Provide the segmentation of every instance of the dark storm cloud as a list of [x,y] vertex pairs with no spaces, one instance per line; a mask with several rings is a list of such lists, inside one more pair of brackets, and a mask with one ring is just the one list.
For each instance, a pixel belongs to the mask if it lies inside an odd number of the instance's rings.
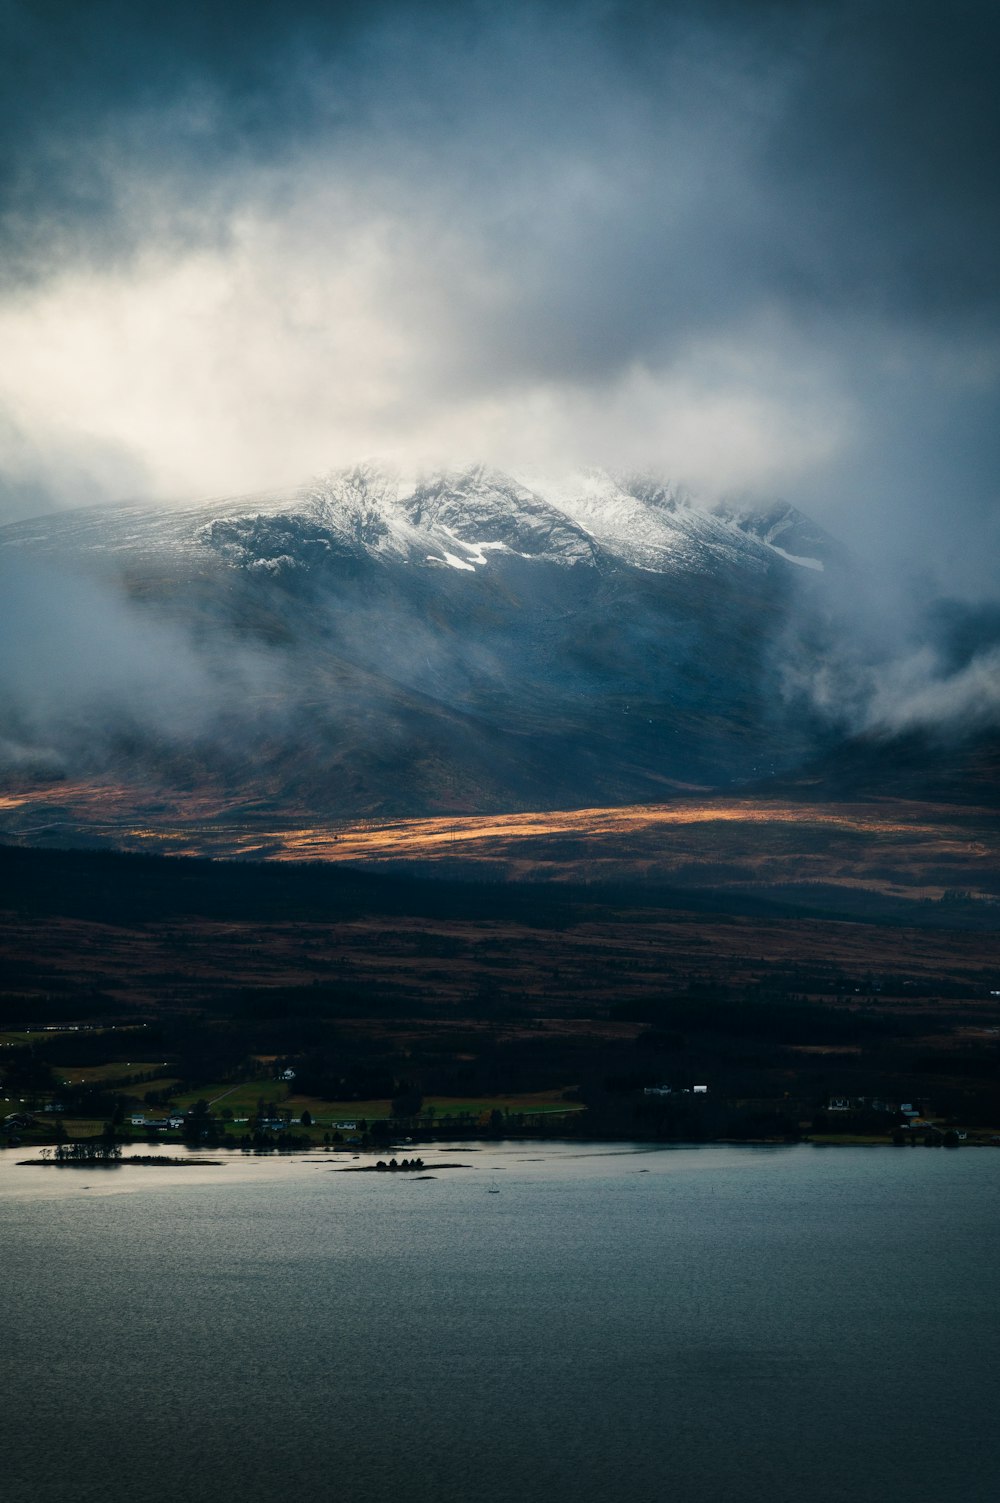
[[[9,268],[27,277],[64,255],[121,254],[135,247],[139,227],[122,222],[116,177],[121,168],[148,172],[196,190],[220,172],[279,156],[296,136],[316,127],[320,113],[293,63],[315,53],[334,59],[382,9],[378,4],[298,4],[292,12],[268,4],[130,3],[102,0],[84,6],[59,0],[33,4],[7,0],[0,10],[6,37],[0,56],[0,141],[2,145],[3,230]],[[182,210],[174,227],[182,239],[187,228]],[[327,102],[327,115],[337,118],[336,99]]]
[[994,190],[1000,145],[996,81],[1000,54],[1000,13],[991,2],[947,6],[919,3],[832,8],[824,41],[791,102],[790,128],[776,138],[769,157],[774,170],[813,212],[816,240],[828,239],[836,254],[819,264],[816,291],[821,295],[869,296],[870,303],[925,322],[997,307],[996,253],[1000,229],[1000,200]]
[[[17,350],[25,352],[25,389],[12,420],[38,449],[72,452],[75,434],[106,456],[97,487],[113,495],[117,444],[121,471],[207,489],[295,478],[321,461],[348,461],[347,434],[366,447],[423,436],[503,454],[535,424],[559,457],[658,460],[719,489],[739,479],[780,485],[889,566],[924,564],[965,594],[990,591],[997,500],[995,414],[1000,353],[997,300],[1000,13],[994,4],[835,0],[825,3],[339,4],[104,4],[5,4],[0,128],[6,172],[0,226]],[[163,270],[204,249],[220,257],[212,275],[235,291],[205,302],[204,347],[138,339],[136,304],[163,305]],[[234,330],[254,326],[261,348],[218,371],[202,429],[180,409],[187,372],[214,365]],[[102,396],[102,416],[59,390],[65,430],[34,433],[41,393],[74,365]],[[25,461],[25,444],[4,464],[17,507],[75,499]],[[148,404],[164,417],[162,454],[148,415],[127,413],[133,369],[165,371]],[[269,401],[289,438],[283,452],[255,448]],[[202,271],[186,271],[176,307],[201,306]],[[89,298],[94,320],[57,342]]]
[[206,177],[280,159],[291,149],[323,135],[334,150],[360,132],[388,152],[396,129],[461,161],[463,141],[486,185],[524,167],[510,153],[572,150],[580,160],[632,167],[615,252],[598,243],[593,254],[648,284],[669,247],[671,186],[676,153],[710,156],[715,171],[752,162],[757,211],[722,199],[732,188],[725,180],[700,182],[702,208],[724,242],[741,241],[744,282],[758,281],[788,299],[866,299],[925,318],[997,301],[995,262],[1000,201],[993,187],[1000,145],[996,82],[1000,57],[1000,16],[993,4],[937,3],[518,5],[367,3],[124,4],[7,4],[1,81],[5,232],[10,250],[38,249],[38,226],[56,225],[78,246],[116,232],[109,155],[152,172]]
[[[1000,12],[990,3],[750,4],[707,3],[515,5],[364,3],[125,4],[7,3],[0,83],[5,236],[10,254],[40,250],[40,233],[56,228],[79,250],[92,238],[103,249],[120,229],[111,163],[197,180],[274,161],[322,136],[333,151],[366,136],[383,153],[418,140],[440,151],[445,172],[471,153],[486,188],[524,169],[519,153],[568,152],[584,163],[628,169],[619,201],[583,205],[583,226],[599,282],[603,263],[647,291],[670,251],[675,157],[754,171],[746,193],[734,195],[726,178],[699,182],[700,212],[716,226],[731,278],[716,290],[725,305],[736,286],[764,286],[783,299],[896,308],[921,320],[996,304],[1000,200],[994,180],[1000,151]],[[682,290],[652,303],[672,324],[685,301]]]

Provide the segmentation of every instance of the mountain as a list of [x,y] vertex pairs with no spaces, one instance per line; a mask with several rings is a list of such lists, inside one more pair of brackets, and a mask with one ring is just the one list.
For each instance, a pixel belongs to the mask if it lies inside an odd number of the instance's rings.
[[681,785],[731,782],[795,765],[817,749],[823,729],[803,706],[786,698],[786,643],[810,640],[800,623],[820,618],[852,566],[846,550],[790,505],[702,502],[662,478],[591,470],[557,478],[516,477],[480,466],[410,478],[370,463],[342,470],[295,489],[173,507],[127,504],[60,513],[0,529],[0,568],[8,582],[32,580],[7,627],[26,645],[4,687],[1,753],[11,768],[213,790],[220,807],[254,806],[346,816],[567,806],[662,798]]
[[725,502],[707,506],[668,481],[640,474],[616,477],[597,469],[528,482],[482,466],[408,479],[387,467],[365,463],[284,492],[269,492],[173,507],[121,504],[52,514],[0,529],[0,548],[35,552],[205,558],[214,554],[234,566],[278,572],[318,566],[327,556],[446,567],[472,572],[508,555],[544,562],[597,567],[618,563],[661,574],[710,573],[727,566],[758,573],[774,568],[777,560],[820,572],[832,561],[843,562],[845,550],[795,508],[784,503]]

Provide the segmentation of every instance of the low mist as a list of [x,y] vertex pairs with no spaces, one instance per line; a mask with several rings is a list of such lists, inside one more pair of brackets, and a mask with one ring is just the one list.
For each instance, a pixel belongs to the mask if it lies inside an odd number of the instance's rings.
[[56,771],[70,775],[128,768],[130,748],[138,771],[153,747],[159,755],[189,754],[203,745],[238,745],[238,735],[264,735],[281,680],[278,656],[230,631],[199,638],[196,626],[170,622],[130,600],[121,581],[20,559],[0,560],[0,633],[5,647],[0,683],[0,764],[13,771]]

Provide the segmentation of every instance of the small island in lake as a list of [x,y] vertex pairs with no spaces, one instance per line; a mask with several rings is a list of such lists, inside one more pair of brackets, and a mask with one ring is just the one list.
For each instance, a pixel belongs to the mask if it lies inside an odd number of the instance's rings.
[[90,1140],[75,1141],[44,1148],[38,1158],[18,1161],[19,1166],[38,1165],[65,1167],[103,1167],[132,1165],[181,1167],[194,1164],[205,1167],[222,1167],[222,1161],[185,1156],[155,1155],[137,1155],[123,1156],[120,1143],[103,1138],[95,1138]]
[[[334,1172],[357,1172],[388,1173],[411,1172],[422,1173],[427,1167],[422,1159],[416,1158],[398,1160],[393,1158],[388,1161],[379,1160],[374,1164],[354,1165]],[[466,1168],[470,1166],[456,1163],[433,1164],[434,1170]]]

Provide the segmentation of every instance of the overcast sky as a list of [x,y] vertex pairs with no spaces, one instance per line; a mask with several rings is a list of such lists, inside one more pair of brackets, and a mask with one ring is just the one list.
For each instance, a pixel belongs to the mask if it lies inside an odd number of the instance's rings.
[[877,560],[968,598],[997,594],[998,518],[1000,7],[992,0],[773,0],[769,3],[335,3],[188,0],[1,0],[0,518],[133,495],[181,499],[289,483],[370,454],[416,463],[481,458],[508,466],[654,465],[708,493],[747,489],[789,497]]

